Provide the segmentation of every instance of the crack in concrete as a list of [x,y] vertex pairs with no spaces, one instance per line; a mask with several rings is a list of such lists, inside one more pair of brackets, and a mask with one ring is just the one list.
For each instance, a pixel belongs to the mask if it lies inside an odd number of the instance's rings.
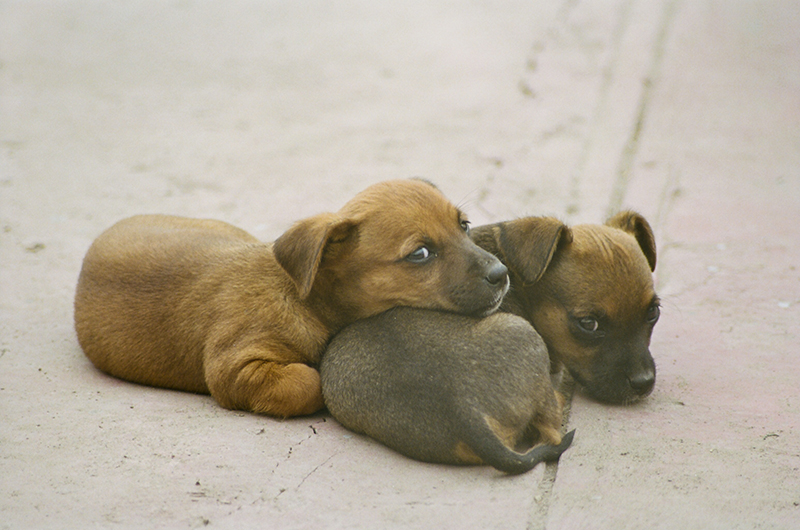
[[[531,512],[526,530],[546,530],[547,526],[547,518],[550,506],[552,494],[557,476],[559,464],[559,461],[546,463],[545,471],[537,487],[537,492],[534,496],[534,507]],[[570,420],[572,400],[574,393],[575,382],[565,369],[557,390],[564,396],[564,408],[562,414],[562,434],[566,432]]]
[[[273,476],[282,463],[288,461],[292,455],[295,447],[298,447],[314,436],[318,434],[315,425],[323,424],[327,422],[327,418],[323,417],[317,421],[313,422],[308,425],[312,432],[296,443],[289,446],[286,456],[282,459],[277,461],[271,472]],[[285,490],[283,488],[275,498],[281,495]],[[256,434],[261,434],[265,431],[263,429]]]
[[607,104],[618,63],[622,39],[629,25],[632,0],[628,0],[622,5],[617,23],[612,33],[610,60],[603,70],[601,84],[597,101],[591,117],[589,132],[583,143],[575,165],[570,173],[569,192],[569,202],[566,208],[567,215],[576,215],[580,210],[580,186],[592,147],[600,129],[601,117]]
[[328,463],[333,458],[339,454],[336,452],[331,455],[326,459],[322,462],[313,468],[309,473],[304,476],[294,489],[298,491],[305,481],[319,469]]
[[635,122],[620,158],[616,173],[616,180],[613,186],[605,217],[609,217],[621,209],[629,183],[633,164],[638,153],[641,136],[650,106],[653,90],[660,75],[665,46],[677,9],[678,0],[670,0],[665,4],[660,23],[659,32],[654,44],[650,68],[642,86]]

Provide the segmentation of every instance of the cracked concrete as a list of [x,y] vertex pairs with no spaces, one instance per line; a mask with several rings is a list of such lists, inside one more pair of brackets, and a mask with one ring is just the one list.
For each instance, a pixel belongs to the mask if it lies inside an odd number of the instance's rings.
[[[0,0],[0,528],[642,528],[796,528],[800,515],[800,405],[797,320],[800,315],[800,127],[800,10],[794,1],[637,0],[475,3],[277,2],[21,2]],[[82,356],[72,329],[72,298],[82,256],[95,236],[123,216],[155,212],[223,219],[269,241],[298,218],[338,208],[357,191],[378,180],[415,176],[431,179],[478,224],[532,214],[556,215],[569,223],[597,222],[619,206],[636,208],[653,223],[659,250],[656,280],[664,308],[651,347],[659,369],[654,395],[635,407],[611,407],[594,403],[575,390],[566,421],[578,432],[573,446],[560,461],[511,478],[486,468],[434,466],[412,461],[341,427],[325,413],[282,421],[221,409],[211,398],[133,385],[102,375]]]

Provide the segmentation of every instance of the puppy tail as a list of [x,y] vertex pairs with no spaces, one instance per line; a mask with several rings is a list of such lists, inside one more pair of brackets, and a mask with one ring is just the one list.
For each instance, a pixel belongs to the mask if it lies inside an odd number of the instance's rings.
[[511,449],[500,440],[485,420],[481,424],[480,433],[467,443],[470,448],[484,463],[508,474],[519,474],[529,471],[541,462],[549,462],[558,460],[562,453],[570,447],[574,437],[575,429],[563,436],[560,445],[538,445],[524,453],[520,453]]

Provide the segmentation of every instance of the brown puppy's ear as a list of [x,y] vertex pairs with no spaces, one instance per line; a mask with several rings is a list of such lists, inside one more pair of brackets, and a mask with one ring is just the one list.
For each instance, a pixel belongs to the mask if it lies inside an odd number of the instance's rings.
[[295,282],[300,298],[304,299],[309,295],[322,259],[326,246],[330,243],[342,241],[349,236],[356,225],[355,221],[343,218],[337,214],[327,213],[302,220],[296,223],[273,243],[273,252],[278,262]]
[[646,258],[652,273],[656,266],[656,246],[653,232],[649,224],[644,217],[637,213],[632,211],[622,211],[612,217],[606,221],[606,225],[611,227],[618,228],[631,234],[636,239]]
[[[558,247],[572,241],[572,232],[566,225],[554,218],[540,217],[529,217],[493,225],[492,230],[494,242],[498,256],[505,265],[515,274],[520,276],[526,285],[531,285],[538,281],[549,265]],[[478,245],[483,246],[480,241],[476,241]]]

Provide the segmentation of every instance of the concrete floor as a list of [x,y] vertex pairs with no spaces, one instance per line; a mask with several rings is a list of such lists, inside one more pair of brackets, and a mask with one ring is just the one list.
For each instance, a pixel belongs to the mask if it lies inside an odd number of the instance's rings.
[[[0,528],[215,528],[792,529],[800,528],[800,51],[800,5],[793,1],[629,0],[534,2],[284,2],[228,1],[25,2],[1,0],[0,16]],[[208,397],[130,385],[101,374],[82,355],[72,329],[72,296],[82,257],[94,237],[121,217],[148,211],[224,219],[271,241],[298,218],[338,208],[353,194],[377,180],[422,176],[434,181],[479,224],[530,214],[554,214],[568,222],[598,222],[624,205],[641,211],[654,225],[659,247],[657,283],[664,307],[651,347],[660,372],[654,395],[635,407],[608,407],[574,394],[569,419],[577,440],[557,465],[542,466],[523,476],[507,477],[489,468],[459,468],[420,464],[345,430],[325,414],[283,421],[224,410]]]

